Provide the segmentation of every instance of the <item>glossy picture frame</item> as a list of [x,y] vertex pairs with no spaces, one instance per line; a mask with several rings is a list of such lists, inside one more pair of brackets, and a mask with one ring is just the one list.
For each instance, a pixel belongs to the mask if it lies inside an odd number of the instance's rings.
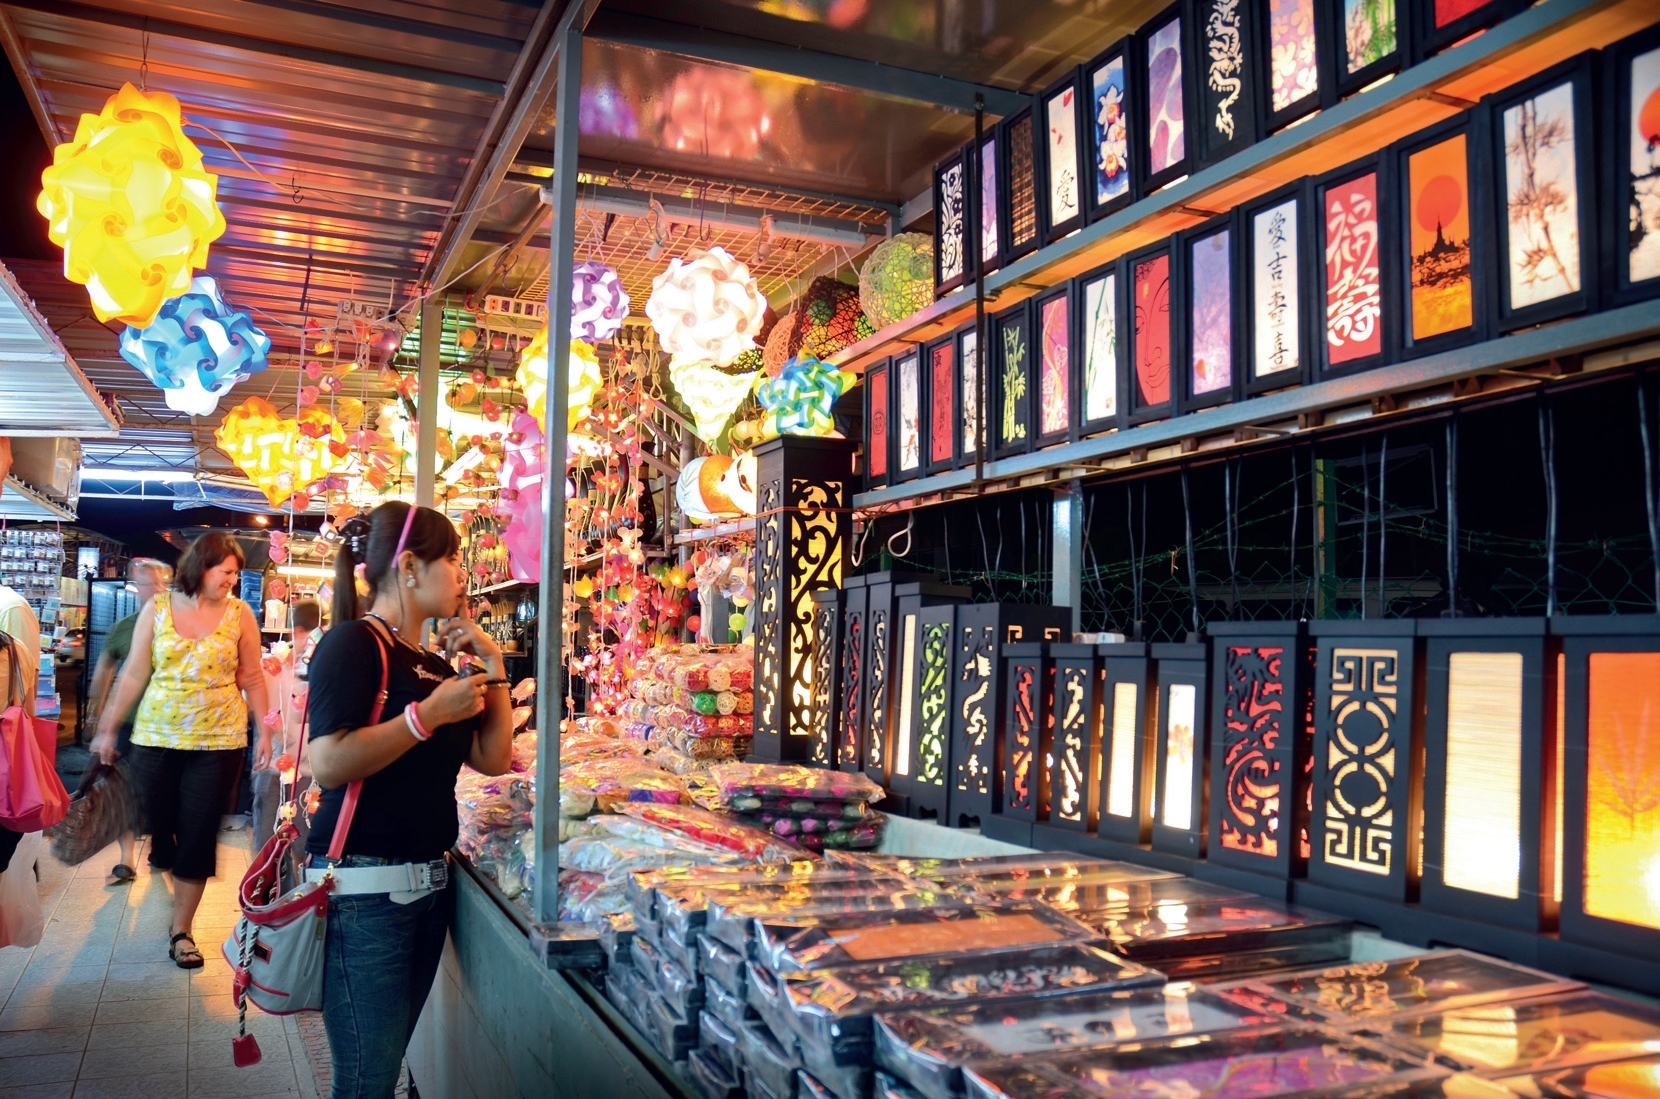
[[1259,141],[1259,88],[1268,55],[1260,49],[1257,25],[1261,18],[1258,5],[1235,0],[1190,0],[1188,19],[1191,28],[1191,73],[1195,111],[1190,121],[1190,133],[1196,140],[1191,147],[1194,168],[1209,166]]
[[[1167,418],[1175,414],[1177,381],[1173,374],[1180,359],[1176,343],[1179,333],[1177,260],[1171,243],[1158,245],[1125,258],[1120,265],[1122,288],[1124,346],[1119,394],[1122,424],[1133,425]],[[1149,325],[1153,340],[1163,339],[1166,365],[1163,400],[1143,400],[1139,359],[1148,336],[1138,328],[1141,321]],[[1156,269],[1162,256],[1165,277],[1161,304]],[[1137,273],[1147,264],[1149,271],[1145,287],[1137,283]],[[1155,384],[1157,377],[1156,354],[1146,376]],[[1157,317],[1162,307],[1165,319],[1161,323]]]
[[[1116,261],[1080,275],[1074,282],[1074,311],[1076,318],[1074,342],[1075,418],[1079,438],[1117,429],[1122,420],[1125,396],[1123,385],[1127,341],[1125,325],[1124,284],[1120,264]],[[1091,365],[1096,352],[1107,357],[1097,377],[1111,386],[1111,407],[1098,415],[1091,415]],[[1107,308],[1110,314],[1104,318],[1100,336],[1094,333],[1096,307]],[[1097,350],[1099,340],[1110,340],[1110,347]],[[1097,286],[1103,287],[1100,295],[1094,290]]]
[[[1316,316],[1326,316],[1326,323],[1316,326],[1311,380],[1351,375],[1393,362],[1398,344],[1399,300],[1398,251],[1393,242],[1397,240],[1396,193],[1388,156],[1376,155],[1354,162],[1312,183],[1310,190],[1316,231],[1311,266],[1316,276],[1305,300],[1313,300]],[[1352,310],[1349,344],[1375,344],[1376,350],[1340,359],[1334,358],[1330,301],[1331,251],[1329,247],[1331,224],[1328,196],[1359,214],[1358,187],[1344,195],[1338,190],[1372,175],[1371,188],[1375,234],[1368,245],[1363,227],[1358,224],[1351,236],[1356,243],[1355,268],[1371,263],[1375,272],[1370,285],[1375,287],[1375,302]],[[1353,296],[1358,304],[1371,297],[1359,288]],[[1366,336],[1353,336],[1353,332],[1366,332]]]
[[1000,199],[999,204],[999,238],[1002,265],[1006,266],[1037,248],[1042,238],[1038,208],[1038,188],[1041,184],[1037,138],[1037,119],[1034,107],[1023,107],[999,123],[998,142]]
[[[1148,844],[1151,835],[1156,737],[1153,726],[1157,708],[1157,681],[1147,642],[1121,642],[1096,645],[1103,667],[1101,772],[1096,831],[1101,838],[1132,844]],[[1120,687],[1130,687],[1133,696]]]
[[[971,158],[965,155],[968,147],[963,147],[936,164],[933,171],[933,196],[935,220],[934,255],[935,297],[944,295],[962,286],[973,277],[973,242],[970,230],[971,193]],[[973,224],[977,235],[978,221]]]
[[[1041,153],[1038,159],[1039,187],[1040,235],[1045,246],[1071,233],[1083,225],[1085,220],[1085,173],[1084,138],[1092,129],[1086,129],[1080,68],[1075,68],[1043,90],[1037,101],[1044,140],[1040,143]],[[1069,187],[1073,200],[1071,209],[1056,209],[1056,191],[1064,193]],[[1069,156],[1064,150],[1066,136],[1064,128],[1069,121],[1071,126]],[[1070,94],[1070,104],[1064,101]]]
[[[1032,322],[1033,366],[1031,374],[1033,448],[1042,448],[1074,439],[1078,415],[1077,362],[1079,358],[1077,338],[1077,308],[1072,283],[1068,282],[1033,299],[1031,309]],[[1060,343],[1055,345],[1057,355],[1065,355],[1057,376],[1051,373],[1051,338],[1056,335],[1051,326],[1057,311],[1061,314],[1058,319]],[[1058,426],[1053,423],[1045,401],[1056,395],[1064,402]]]
[[[956,335],[953,331],[924,345],[923,368],[927,377],[925,415],[926,426],[923,457],[926,473],[930,475],[950,470],[956,466],[960,429],[960,402],[958,388],[959,369],[956,360],[958,354]],[[944,359],[943,366],[938,360],[942,355]]]
[[[1415,55],[1412,28],[1415,0],[1319,0],[1325,12],[1326,56],[1335,98],[1344,98],[1408,66]],[[1388,50],[1372,49],[1369,42],[1377,35],[1378,17],[1386,3],[1393,11],[1394,47]],[[1348,63],[1352,43],[1364,51],[1365,60],[1351,71]],[[1351,29],[1351,20],[1358,24]]]
[[[1407,359],[1463,346],[1488,338],[1492,308],[1491,250],[1479,244],[1493,237],[1490,162],[1482,153],[1487,148],[1486,115],[1478,109],[1416,133],[1392,149],[1399,231],[1396,236],[1396,267],[1400,284],[1397,293],[1401,303],[1399,337],[1400,358]],[[1417,336],[1418,304],[1415,284],[1416,264],[1444,248],[1457,248],[1457,241],[1438,239],[1422,256],[1415,251],[1414,226],[1420,226],[1420,200],[1429,196],[1414,193],[1413,158],[1463,136],[1466,148],[1463,215],[1467,224],[1464,262],[1469,282],[1470,325],[1421,337]],[[1419,189],[1420,193],[1446,177],[1438,175]]]
[[[1436,8],[1438,0],[1396,0],[1413,4],[1413,19],[1417,32],[1414,56],[1415,61],[1426,59],[1497,23],[1529,7],[1528,0],[1491,0],[1449,20],[1446,24],[1438,27],[1436,21]],[[1469,4],[1458,4],[1453,0],[1455,6],[1468,8]]]
[[[1129,77],[1133,51],[1129,37],[1113,44],[1082,67],[1079,95],[1087,97],[1084,104],[1084,121],[1091,140],[1084,157],[1086,173],[1091,184],[1083,189],[1086,220],[1093,222],[1128,205],[1136,197],[1136,145],[1134,140],[1136,111],[1135,81]],[[1116,106],[1107,100],[1114,85],[1109,77],[1099,83],[1103,91],[1097,92],[1099,74],[1115,65],[1118,74],[1116,87],[1120,93]],[[1109,194],[1102,196],[1103,163],[1118,167],[1106,180]],[[1114,105],[1118,111],[1116,119],[1109,116]]]
[[[1208,653],[1204,644],[1154,644],[1150,645],[1150,654],[1155,663],[1158,695],[1154,779],[1155,803],[1150,842],[1153,849],[1196,859],[1205,857],[1208,810],[1209,719],[1210,709]],[[1191,717],[1185,776],[1181,770],[1182,745],[1175,739],[1182,715]],[[1185,799],[1188,821],[1184,826],[1175,815]]]
[[[1240,239],[1237,217],[1231,212],[1181,233],[1177,239],[1180,272],[1176,298],[1180,305],[1180,315],[1172,318],[1181,335],[1173,342],[1179,354],[1180,371],[1172,368],[1177,409],[1182,414],[1233,402],[1239,398],[1242,337]],[[1226,234],[1227,255],[1221,259],[1228,285],[1228,299],[1225,310],[1226,336],[1229,376],[1226,383],[1198,394],[1196,372],[1200,347],[1213,332],[1201,331],[1196,319],[1197,295],[1203,292],[1217,272],[1208,266],[1202,271],[1195,250],[1222,232]]]
[[[1307,180],[1300,180],[1239,208],[1239,237],[1244,253],[1241,266],[1243,331],[1243,370],[1238,371],[1242,394],[1249,396],[1307,383],[1310,375],[1314,331],[1317,324],[1323,339],[1323,310],[1310,308],[1309,291],[1314,284],[1314,245],[1316,241],[1312,196]],[[1288,346],[1295,364],[1266,372],[1258,371],[1262,362]],[[1294,209],[1277,224],[1274,217],[1290,202]],[[1282,315],[1277,329],[1273,312],[1277,303]],[[1276,283],[1274,261],[1276,254],[1281,256]],[[1285,324],[1283,313],[1288,310],[1293,314]]]
[[863,379],[864,399],[865,455],[866,485],[871,488],[886,487],[891,481],[893,455],[892,448],[892,412],[891,363],[890,359],[881,359],[867,367]]
[[[1646,110],[1633,111],[1633,91],[1645,91],[1644,108],[1652,105],[1660,91],[1660,26],[1655,26],[1605,48],[1602,53],[1605,114],[1613,119],[1612,139],[1599,142],[1606,149],[1602,174],[1605,190],[1602,208],[1614,212],[1636,206],[1647,225],[1640,242],[1646,242],[1641,262],[1647,275],[1634,278],[1631,218],[1607,216],[1598,219],[1603,227],[1603,283],[1606,303],[1617,306],[1643,301],[1660,293],[1660,145],[1645,143],[1649,164],[1635,164],[1635,129],[1639,121],[1653,116]],[[1656,83],[1636,87],[1633,68],[1639,61]],[[1643,169],[1641,180],[1635,175],[1638,168]]]
[[[1275,61],[1276,54],[1274,6],[1282,0],[1263,0],[1257,18],[1256,43],[1261,55],[1270,61],[1260,68],[1257,90],[1263,135],[1272,134],[1318,110],[1331,106],[1336,100],[1333,84],[1335,70],[1331,64],[1330,34],[1325,25],[1330,15],[1321,0],[1283,0],[1286,5],[1306,3],[1311,24],[1301,36],[1302,41],[1313,46],[1317,56],[1310,63],[1297,65],[1297,72],[1313,75],[1315,86],[1280,108],[1275,107],[1273,80],[1282,67]],[[1399,3],[1411,0],[1395,0]]]
[[[989,418],[992,457],[999,459],[1028,452],[1033,446],[1036,428],[1033,412],[1035,381],[1032,313],[1029,300],[998,313],[990,326],[990,354],[981,356],[992,367],[992,404]],[[1016,362],[1016,343],[1021,349]]]
[[[988,398],[988,389],[982,369],[984,357],[979,354],[980,336],[976,322],[972,319],[956,329],[951,337],[955,340],[954,369],[957,402],[964,419],[957,433],[957,466],[972,466],[976,459],[976,441],[980,440],[984,448],[984,459],[992,459],[991,439],[983,437],[983,417],[980,413]],[[988,335],[993,329],[992,316],[987,315],[985,328]],[[971,348],[974,373],[971,378],[968,364],[971,357]],[[970,401],[974,410],[974,420],[969,419]]]
[[[1136,88],[1137,115],[1132,118],[1129,131],[1133,149],[1131,159],[1137,170],[1137,195],[1148,195],[1191,170],[1194,151],[1191,144],[1190,123],[1195,111],[1195,100],[1192,42],[1194,35],[1187,3],[1178,2],[1163,10],[1139,29],[1133,38],[1131,78]],[[1153,153],[1160,140],[1152,115],[1154,108],[1150,96],[1159,90],[1152,87],[1151,74],[1155,61],[1155,50],[1160,57],[1174,49],[1175,76],[1180,78],[1174,99],[1169,98],[1169,84],[1165,84],[1164,104],[1179,103],[1181,111],[1181,156],[1174,155],[1175,138],[1166,138],[1163,146],[1169,150],[1163,164]],[[1174,43],[1170,42],[1169,26],[1174,22],[1178,24]],[[1161,116],[1170,122],[1168,107],[1159,109]]]
[[[892,400],[891,417],[893,444],[889,483],[901,483],[919,478],[926,473],[926,442],[927,379],[922,345],[913,345],[890,358]],[[906,435],[914,427],[917,437],[915,464],[908,463]],[[910,375],[914,375],[915,394],[914,423],[911,422],[911,398],[907,391]]]
[[[1003,167],[1000,155],[1002,144],[1001,128],[995,123],[983,129],[981,148],[976,172],[972,138],[964,147],[965,161],[969,162],[971,207],[975,215],[971,228],[973,271],[989,273],[1002,266],[1004,249],[1002,204],[1006,200],[1002,185]],[[989,214],[993,247],[987,248],[983,219]],[[989,182],[985,176],[989,169]]]

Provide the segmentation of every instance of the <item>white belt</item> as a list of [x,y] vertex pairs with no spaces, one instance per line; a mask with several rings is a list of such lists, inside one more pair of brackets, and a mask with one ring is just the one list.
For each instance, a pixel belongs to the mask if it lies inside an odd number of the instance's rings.
[[387,894],[394,903],[408,903],[435,890],[446,888],[448,883],[448,866],[444,858],[425,863],[411,863],[383,866],[347,867],[311,867],[306,869],[306,882],[317,882],[332,876],[336,895]]

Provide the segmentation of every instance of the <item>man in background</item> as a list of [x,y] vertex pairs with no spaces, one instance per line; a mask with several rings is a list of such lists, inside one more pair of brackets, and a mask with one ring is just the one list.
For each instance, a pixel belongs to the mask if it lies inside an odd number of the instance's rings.
[[[282,798],[281,775],[276,762],[285,759],[298,766],[292,780],[298,786],[311,776],[310,762],[300,747],[307,696],[306,667],[320,632],[321,607],[316,599],[300,599],[292,609],[293,625],[290,650],[282,660],[279,673],[268,676],[268,693],[275,707],[281,711],[281,743],[273,745],[272,764],[252,775],[252,821],[254,850],[259,850],[272,835]],[[295,849],[302,851],[308,828],[302,814],[294,821],[301,833]]]

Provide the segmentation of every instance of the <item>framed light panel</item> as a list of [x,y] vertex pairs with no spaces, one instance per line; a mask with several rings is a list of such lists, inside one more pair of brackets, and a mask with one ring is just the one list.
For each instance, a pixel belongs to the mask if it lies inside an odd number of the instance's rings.
[[1124,366],[1122,353],[1125,346],[1123,327],[1125,312],[1121,299],[1122,281],[1119,265],[1114,262],[1080,277],[1075,283],[1074,306],[1077,317],[1075,346],[1077,419],[1079,435],[1095,434],[1118,427],[1121,406],[1120,387]]
[[954,639],[955,607],[949,602],[938,602],[911,610],[910,598],[900,596],[901,641],[913,658],[907,669],[910,691],[900,711],[890,781],[892,791],[907,799],[907,814],[916,818],[946,820],[951,769],[950,748],[951,659]]
[[978,234],[974,258],[978,270],[989,272],[1002,265],[1002,233],[999,209],[1002,196],[999,127],[993,126],[984,131],[973,195],[978,227]]
[[1084,115],[1085,133],[1091,135],[1085,154],[1086,179],[1090,181],[1084,190],[1087,217],[1092,221],[1125,206],[1132,198],[1131,142],[1133,102],[1133,83],[1128,79],[1129,40],[1124,40],[1111,47],[1084,66],[1081,93],[1087,97]]
[[1528,931],[1542,931],[1551,901],[1551,874],[1544,841],[1545,807],[1554,803],[1555,738],[1547,723],[1554,723],[1555,662],[1547,657],[1547,622],[1544,618],[1423,620],[1418,624],[1425,655],[1424,849],[1420,901],[1424,908]]
[[[955,334],[956,391],[958,396],[957,430],[958,434],[957,458],[959,464],[973,464],[980,441],[980,407],[985,390],[980,372],[979,333],[976,324],[972,321],[957,330]],[[991,440],[986,441],[985,458],[991,459]],[[988,318],[986,328],[989,333],[994,327]]]
[[1487,327],[1487,251],[1476,242],[1492,239],[1487,220],[1489,187],[1480,151],[1487,145],[1479,131],[1479,120],[1464,116],[1417,136],[1397,148],[1395,171],[1405,226],[1401,236],[1400,269],[1404,274],[1401,344],[1404,355],[1419,355],[1447,349],[1485,338]]
[[1660,887],[1656,886],[1660,833],[1660,799],[1654,795],[1660,755],[1660,615],[1563,617],[1552,620],[1551,631],[1562,639],[1565,736],[1564,858],[1560,935],[1565,940],[1660,961]]
[[951,762],[953,777],[949,799],[948,822],[956,827],[982,821],[1001,810],[1004,706],[1003,645],[1035,641],[1058,641],[1070,627],[1070,608],[1021,604],[975,603],[956,607],[956,639],[952,656]]
[[920,349],[913,349],[892,359],[894,435],[891,481],[902,482],[916,478],[923,473],[925,440],[923,415],[926,379]]
[[936,294],[942,295],[962,285],[971,276],[969,224],[969,197],[970,185],[968,159],[961,150],[936,166],[934,172],[934,200],[935,222],[934,254]]
[[1101,776],[1096,831],[1103,838],[1136,844],[1149,842],[1152,827],[1153,753],[1157,741],[1150,726],[1156,711],[1156,681],[1146,642],[1105,643],[1097,646],[1103,669],[1102,688]]
[[813,592],[811,705],[809,717],[811,743],[807,760],[816,766],[831,767],[836,765],[837,746],[836,733],[841,727],[839,708],[842,696],[840,679],[842,667],[840,637],[842,591],[836,587]]
[[886,785],[889,771],[889,749],[893,717],[892,695],[895,661],[895,591],[897,576],[891,572],[866,574],[866,601],[862,701],[861,709],[862,721],[860,770],[879,784]]
[[1043,184],[1039,190],[1043,240],[1046,245],[1081,227],[1084,219],[1084,134],[1088,133],[1079,86],[1079,70],[1073,70],[1043,92],[1039,99],[1044,133],[1043,154],[1040,165]]
[[1310,823],[1311,853],[1307,878],[1316,883],[1403,903],[1416,899],[1421,816],[1421,789],[1415,773],[1422,742],[1417,705],[1417,641],[1414,620],[1312,622],[1309,630],[1316,643],[1313,768],[1313,810]]
[[1262,74],[1263,114],[1267,131],[1272,132],[1319,109],[1323,104],[1327,67],[1322,56],[1322,33],[1325,16],[1319,0],[1266,0],[1265,23],[1259,36],[1263,55],[1271,59]]
[[1612,107],[1615,134],[1606,142],[1609,195],[1604,210],[1629,212],[1629,216],[1610,216],[1602,219],[1606,231],[1610,298],[1618,305],[1660,293],[1660,27],[1652,28],[1603,50],[1603,66],[1607,79],[1607,101]]
[[950,334],[928,344],[924,351],[925,371],[927,375],[927,395],[925,458],[927,472],[936,473],[951,469],[955,465],[957,440],[962,421],[956,384],[957,380],[956,358],[957,350],[955,334]]
[[1004,646],[1004,671],[1005,681],[1004,755],[1001,761],[1002,816],[1021,821],[1037,821],[1045,803],[1040,758],[1049,745],[1048,729],[1053,671],[1046,642],[1022,642]]
[[873,488],[887,485],[891,477],[892,454],[891,419],[891,367],[887,359],[870,366],[865,373],[865,464],[867,485]]
[[1178,405],[1184,413],[1233,401],[1237,395],[1241,323],[1239,314],[1238,237],[1235,217],[1226,215],[1180,236],[1179,241],[1183,263],[1181,290],[1183,333],[1179,342]]
[[1031,447],[1036,432],[1033,414],[1036,352],[1033,345],[1033,330],[1029,302],[1024,302],[996,316],[990,327],[994,342],[990,363],[995,371],[992,388],[994,399],[990,422],[994,457],[1000,458],[1027,452]]
[[1203,644],[1153,644],[1150,648],[1158,684],[1158,706],[1155,722],[1155,778],[1151,843],[1153,848],[1198,859],[1205,855],[1207,723],[1208,711],[1208,654]]
[[1300,876],[1306,863],[1299,841],[1307,826],[1306,794],[1312,735],[1307,719],[1311,699],[1306,654],[1309,643],[1303,622],[1230,622],[1210,624],[1212,683],[1208,861],[1284,880]]
[[1239,218],[1239,246],[1244,249],[1242,288],[1245,339],[1240,383],[1245,394],[1257,394],[1304,382],[1309,358],[1309,333],[1313,320],[1323,321],[1323,312],[1312,309],[1302,295],[1310,283],[1308,258],[1314,241],[1310,200],[1306,186],[1300,182],[1244,207]]
[[1002,256],[1005,265],[1035,249],[1039,242],[1038,205],[1038,179],[1036,159],[1036,125],[1032,108],[1025,108],[1013,114],[1001,124],[999,133],[1002,159],[1002,181],[1006,198],[1000,203]]
[[1139,118],[1131,132],[1137,135],[1137,150],[1133,158],[1139,166],[1142,193],[1149,193],[1190,170],[1187,120],[1193,115],[1192,75],[1187,66],[1189,29],[1180,3],[1166,10],[1140,30],[1134,38],[1136,87]]
[[862,769],[865,640],[868,596],[865,575],[848,578],[843,584],[840,636],[840,703],[838,707],[835,758],[835,766],[841,771],[857,771]]
[[1338,97],[1345,97],[1404,67],[1411,53],[1410,24],[1414,0],[1320,0],[1324,7],[1328,54],[1335,92]]
[[1126,308],[1130,347],[1120,391],[1127,403],[1125,423],[1134,424],[1165,418],[1174,412],[1172,368],[1174,328],[1172,321],[1172,262],[1169,247],[1161,247],[1130,258],[1121,266],[1128,296]]
[[1396,0],[1416,4],[1414,19],[1418,29],[1418,57],[1428,57],[1528,7],[1528,0]]
[[1390,358],[1396,302],[1392,279],[1395,249],[1384,244],[1393,238],[1392,195],[1385,158],[1372,158],[1346,168],[1317,184],[1314,189],[1315,216],[1318,228],[1315,255],[1323,258],[1315,301],[1325,312],[1317,343],[1321,376],[1348,374],[1385,364]]
[[1080,832],[1095,831],[1100,777],[1100,752],[1102,735],[1099,656],[1094,645],[1069,643],[1051,644],[1050,653],[1054,663],[1053,732],[1052,751],[1044,757],[1050,795],[1049,822],[1057,826]]
[[1071,283],[1037,298],[1033,304],[1036,376],[1034,414],[1037,447],[1070,440],[1075,417],[1074,369],[1075,349],[1074,303]]
[[1254,28],[1256,6],[1236,0],[1193,0],[1189,17],[1194,29],[1194,77],[1197,110],[1191,127],[1198,165],[1209,165],[1245,148],[1257,141],[1257,88],[1262,79],[1263,59],[1270,56],[1262,51]]

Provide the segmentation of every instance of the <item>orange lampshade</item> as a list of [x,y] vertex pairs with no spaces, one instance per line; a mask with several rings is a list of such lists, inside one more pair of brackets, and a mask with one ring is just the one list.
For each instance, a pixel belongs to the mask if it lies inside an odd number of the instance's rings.
[[228,412],[215,433],[218,445],[265,494],[273,507],[279,507],[291,496],[336,470],[344,460],[334,452],[345,448],[345,431],[328,411],[315,405],[302,410],[297,418],[282,417],[270,403],[253,396]]

